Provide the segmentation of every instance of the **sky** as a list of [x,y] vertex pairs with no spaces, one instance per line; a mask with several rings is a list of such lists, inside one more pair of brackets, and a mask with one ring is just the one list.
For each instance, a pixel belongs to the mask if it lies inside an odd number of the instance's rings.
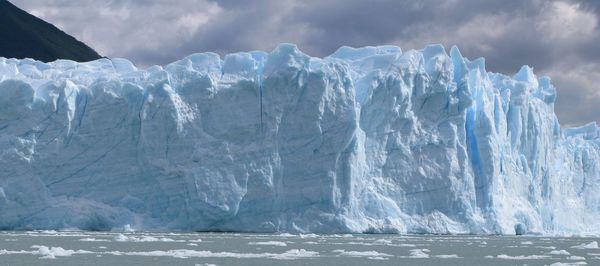
[[341,0],[314,0],[302,1],[280,0],[215,1],[207,0],[10,0],[15,5],[51,23],[92,47],[103,56],[127,58],[140,67],[168,63],[192,53],[211,51],[222,55],[232,52],[258,50],[270,51],[281,42],[296,43],[302,51],[312,56],[324,57],[343,45],[355,47],[390,44],[399,46],[404,50],[423,48],[427,44],[440,43],[449,48],[456,44],[464,56],[471,58],[486,57],[486,70],[512,75],[523,65],[532,66],[536,74],[550,76],[558,92],[556,109],[561,125],[574,126],[600,120],[600,0],[508,0],[504,1],[490,0],[367,0],[363,1]]

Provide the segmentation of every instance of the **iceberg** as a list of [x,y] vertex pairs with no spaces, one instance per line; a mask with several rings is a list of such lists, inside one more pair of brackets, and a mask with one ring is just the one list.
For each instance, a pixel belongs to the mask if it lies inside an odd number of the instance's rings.
[[326,58],[309,57],[292,44],[282,44],[269,53],[258,51],[228,54],[223,58],[213,53],[194,54],[167,65],[139,69],[125,59],[101,59],[83,64],[64,60],[47,63],[37,61],[0,58],[0,229],[58,229],[109,230],[126,226],[146,230],[330,233],[555,234],[600,235],[600,138],[595,122],[578,128],[562,128],[554,112],[556,92],[548,77],[538,77],[526,65],[513,77],[486,71],[484,59],[468,60],[454,46],[448,53],[441,44],[405,52],[394,46],[352,48],[344,46]]

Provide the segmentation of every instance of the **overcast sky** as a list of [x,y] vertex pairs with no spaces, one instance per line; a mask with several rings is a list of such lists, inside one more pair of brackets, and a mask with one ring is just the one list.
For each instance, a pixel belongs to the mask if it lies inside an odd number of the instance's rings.
[[104,56],[128,58],[139,66],[168,63],[191,53],[209,51],[221,54],[238,51],[263,50],[269,51],[282,42],[296,43],[302,51],[313,56],[326,56],[342,45],[357,46],[391,44],[398,45],[404,50],[421,48],[430,43],[441,43],[448,47],[458,45],[462,53],[469,58],[485,57],[488,70],[512,75],[524,64],[532,66],[536,73],[550,76],[559,92],[556,109],[562,125],[578,125],[594,120],[600,121],[600,30],[598,26],[600,15],[600,1],[559,0],[555,1],[440,0],[378,0],[356,1],[340,0],[300,1],[278,0],[251,1],[169,0],[9,0],[19,7],[53,24],[89,45]]

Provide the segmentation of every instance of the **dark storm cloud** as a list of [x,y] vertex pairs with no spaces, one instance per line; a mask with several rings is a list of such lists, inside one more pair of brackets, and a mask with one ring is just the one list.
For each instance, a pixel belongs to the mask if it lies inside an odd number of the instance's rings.
[[[479,28],[487,26],[478,23],[469,26],[473,28],[461,28],[477,19],[485,21],[487,17],[501,16],[503,18],[493,22],[503,23],[507,20],[515,18],[522,19],[533,16],[537,16],[546,4],[536,1],[511,1],[507,4],[500,1],[409,1],[402,3],[395,1],[368,1],[343,4],[349,1],[324,1],[298,8],[294,16],[295,21],[305,21],[313,30],[313,34],[307,37],[309,43],[322,43],[314,52],[320,55],[327,55],[341,45],[359,46],[368,44],[375,45],[385,43],[396,44],[404,48],[420,48],[430,43],[441,43],[447,46],[458,45],[466,55],[472,57],[485,56],[495,62],[491,69],[507,72],[514,71],[516,67],[525,63],[545,65],[547,58],[535,55],[545,52],[540,50],[542,44],[534,41],[540,37],[532,34],[530,27],[517,27],[513,30],[497,36],[481,33],[497,31],[494,27],[485,29]],[[461,31],[465,38],[456,32]]]
[[552,77],[559,93],[556,109],[562,123],[573,125],[600,119],[600,59],[598,19],[600,15],[600,1],[572,0],[542,1],[452,0],[444,1],[432,0],[410,1],[384,0],[362,1],[333,0],[329,1],[303,1],[281,0],[235,1],[187,0],[176,1],[156,0],[129,0],[125,1],[93,0],[70,1],[62,0],[13,0],[15,4],[54,24],[97,49],[101,54],[111,57],[126,57],[139,65],[164,64],[195,52],[213,51],[223,55],[230,52],[254,50],[271,50],[280,42],[296,42],[302,50],[313,56],[326,56],[342,45],[356,46],[390,44],[398,45],[405,50],[421,48],[430,43],[442,43],[447,47],[458,45],[465,56],[472,58],[485,56],[488,70],[511,74],[524,64],[533,65],[535,72]]
[[498,1],[481,1],[459,2],[455,3],[451,1],[408,1],[404,2],[392,1],[363,1],[357,2],[338,0],[340,1],[324,1],[299,7],[293,15],[295,21],[303,21],[315,30],[316,35],[310,36],[313,41],[319,41],[323,42],[319,52],[325,54],[345,43],[360,45],[367,43],[392,43],[399,40],[412,38],[423,31],[437,34],[441,32],[455,29],[478,15],[489,13],[514,12],[518,15],[527,15],[528,5],[523,2],[515,1],[511,4],[502,4]]

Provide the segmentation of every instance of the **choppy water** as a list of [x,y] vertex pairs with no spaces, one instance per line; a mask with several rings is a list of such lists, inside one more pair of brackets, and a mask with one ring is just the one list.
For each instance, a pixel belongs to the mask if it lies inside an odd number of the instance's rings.
[[36,231],[32,232],[0,232],[0,265],[270,265],[367,265],[371,264],[384,265],[550,265],[554,263],[565,265],[600,265],[600,250],[597,246],[600,238],[508,236],[446,236],[424,235],[324,235],[197,233],[125,233]]

